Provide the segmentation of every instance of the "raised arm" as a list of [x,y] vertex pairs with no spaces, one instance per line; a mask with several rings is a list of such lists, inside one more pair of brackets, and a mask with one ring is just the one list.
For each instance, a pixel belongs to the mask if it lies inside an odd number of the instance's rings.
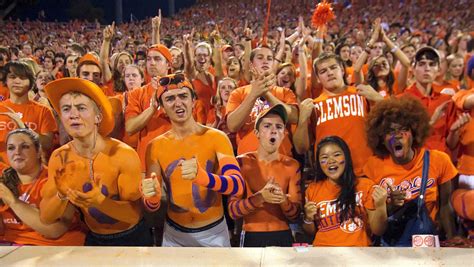
[[397,78],[398,80],[398,88],[395,89],[400,93],[404,91],[407,86],[408,74],[408,73],[410,66],[410,61],[409,59],[402,50],[393,43],[388,37],[382,27],[381,30],[382,39],[387,46],[394,54],[401,64],[401,68]]
[[370,50],[375,43],[375,42],[379,41],[381,28],[380,23],[380,18],[377,18],[374,22],[373,24],[372,33],[371,37],[365,49],[361,54],[354,65],[354,74],[353,72],[355,83],[356,85],[361,84],[364,82],[364,76],[362,70],[363,65],[365,64],[368,58],[370,51]]
[[109,25],[104,28],[103,33],[103,40],[100,51],[100,63],[103,75],[102,76],[103,83],[106,83],[112,79],[112,73],[110,69],[109,60],[111,41],[114,35],[115,27],[115,22],[113,22],[112,25]]
[[243,70],[244,78],[246,81],[250,82],[252,77],[251,76],[250,59],[250,55],[252,50],[251,39],[252,31],[248,28],[246,28],[244,32],[245,40],[243,44],[244,46],[244,54],[241,60],[243,66]]
[[216,29],[213,33],[212,32],[210,37],[214,39],[212,56],[214,63],[216,82],[220,81],[224,76],[224,72],[223,67],[221,45],[221,37],[216,24]]
[[297,99],[297,102],[300,103],[304,98],[306,93],[307,81],[307,59],[305,49],[305,43],[307,39],[308,41],[308,36],[306,35],[299,41],[298,46],[298,52],[299,54],[298,59],[300,70],[299,76],[297,78],[295,82],[295,91]]
[[160,44],[160,30],[162,18],[161,13],[161,9],[159,9],[158,14],[158,16],[153,17],[152,20],[152,45],[159,44]]
[[286,63],[282,61],[286,60],[283,57],[285,46],[285,29],[283,29],[280,35],[279,48],[276,54],[275,53],[274,61],[272,69],[273,69],[273,73],[276,73],[277,71],[278,66],[283,63]]
[[308,98],[304,100],[299,104],[299,114],[297,127],[295,132],[293,135],[293,141],[296,152],[301,155],[305,154],[308,150],[310,146],[309,127],[311,115],[313,114],[314,107],[313,100]]
[[186,34],[183,36],[184,50],[183,52],[184,56],[184,72],[186,76],[190,81],[194,80],[196,73],[194,62],[192,47],[192,39],[194,31],[194,28],[191,34]]

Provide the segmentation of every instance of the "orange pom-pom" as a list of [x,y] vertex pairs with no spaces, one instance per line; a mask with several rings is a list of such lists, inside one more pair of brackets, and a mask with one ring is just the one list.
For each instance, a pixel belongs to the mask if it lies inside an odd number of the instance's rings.
[[311,22],[313,27],[316,28],[320,27],[326,24],[331,20],[333,20],[335,17],[331,4],[326,2],[326,0],[324,0],[324,1],[318,4],[313,13]]

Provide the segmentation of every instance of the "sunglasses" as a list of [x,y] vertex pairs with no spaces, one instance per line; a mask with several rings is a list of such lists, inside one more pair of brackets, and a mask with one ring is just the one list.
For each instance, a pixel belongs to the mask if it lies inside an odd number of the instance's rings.
[[176,85],[185,81],[185,77],[184,74],[176,74],[172,76],[166,76],[159,79],[159,82],[160,86],[167,86],[171,84],[175,84]]

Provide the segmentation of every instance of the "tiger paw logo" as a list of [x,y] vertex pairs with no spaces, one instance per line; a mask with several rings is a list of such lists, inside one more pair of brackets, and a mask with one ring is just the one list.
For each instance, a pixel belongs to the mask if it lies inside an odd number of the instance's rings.
[[[118,223],[118,221],[111,217],[103,213],[99,210],[96,208],[92,207],[88,209],[88,212],[92,218],[94,218],[98,223],[103,224],[114,224]],[[86,193],[92,190],[92,184],[90,183],[85,183],[83,186],[83,192]],[[109,195],[108,188],[104,185],[102,185],[101,191],[107,198]],[[110,197],[111,199],[115,200],[119,200],[119,195],[115,195]]]
[[353,233],[358,231],[362,229],[364,224],[362,220],[358,217],[354,217],[353,219],[347,220],[343,223],[341,224],[340,229],[344,232],[349,233]]

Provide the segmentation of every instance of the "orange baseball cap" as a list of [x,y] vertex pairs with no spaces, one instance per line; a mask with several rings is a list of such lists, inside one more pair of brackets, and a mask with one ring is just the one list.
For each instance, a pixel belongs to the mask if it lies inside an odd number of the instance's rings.
[[79,59],[78,64],[79,65],[83,64],[85,62],[90,62],[100,67],[100,63],[97,57],[90,53],[87,53]]
[[172,63],[172,56],[169,50],[166,46],[160,44],[157,44],[150,46],[147,51],[147,55],[149,51],[156,51],[162,54],[166,59],[169,63]]
[[286,126],[286,124],[288,120],[288,115],[285,108],[282,104],[279,104],[275,105],[262,111],[258,116],[256,120],[255,127],[256,130],[258,130],[259,125],[262,119],[269,114],[276,114],[280,116],[284,123]]
[[102,136],[106,136],[113,130],[115,122],[114,121],[114,117],[112,111],[112,105],[99,86],[92,82],[81,78],[63,78],[52,81],[45,86],[45,91],[48,98],[55,111],[60,114],[60,109],[59,102],[62,96],[71,92],[78,92],[87,96],[93,100],[101,110],[102,116],[102,120],[99,126],[99,132]]

